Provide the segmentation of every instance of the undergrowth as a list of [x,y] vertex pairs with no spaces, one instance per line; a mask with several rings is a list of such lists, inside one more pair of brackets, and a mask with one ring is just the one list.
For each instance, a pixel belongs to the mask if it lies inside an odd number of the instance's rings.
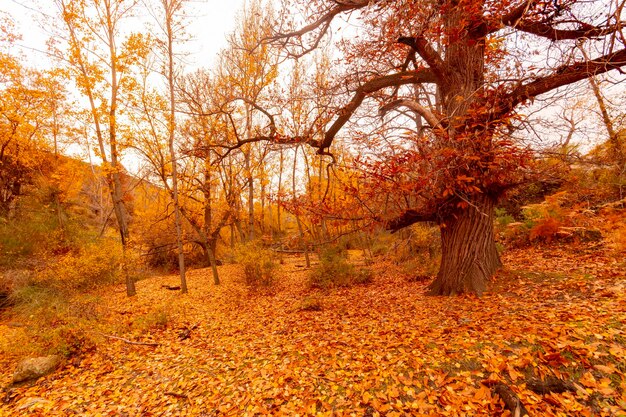
[[357,268],[348,262],[345,250],[335,247],[323,249],[320,253],[320,260],[318,265],[312,269],[309,275],[309,287],[314,288],[328,289],[335,287],[342,287],[355,285],[372,283],[373,275],[371,270],[364,268]]
[[235,253],[235,258],[236,262],[242,265],[244,272],[244,279],[247,286],[254,288],[267,288],[272,286],[274,278],[274,274],[277,264],[274,259],[274,253],[269,249],[264,248],[255,242],[249,242],[238,247]]

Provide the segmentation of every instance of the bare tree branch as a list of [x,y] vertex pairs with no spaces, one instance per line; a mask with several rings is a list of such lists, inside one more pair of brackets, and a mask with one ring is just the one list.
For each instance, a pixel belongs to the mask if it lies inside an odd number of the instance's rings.
[[537,22],[523,21],[523,20],[514,25],[515,29],[549,39],[553,41],[564,40],[591,39],[611,34],[617,30],[617,26],[612,25],[603,27],[597,27],[581,22],[579,28],[566,30],[567,29],[557,29],[549,25]]
[[297,30],[285,33],[279,33],[264,40],[268,42],[273,42],[282,41],[283,46],[286,46],[289,40],[295,38],[301,38],[305,35],[313,32],[319,29],[310,47],[303,47],[303,51],[299,54],[295,54],[295,58],[304,56],[318,47],[322,39],[327,33],[334,18],[339,14],[359,9],[369,5],[373,2],[366,0],[348,0],[338,1],[334,2],[338,5],[331,8],[317,20]]
[[417,101],[408,99],[398,99],[380,108],[379,113],[384,114],[390,111],[399,107],[406,107],[408,108],[425,119],[432,129],[445,128],[444,124],[442,122],[432,111],[418,103]]
[[410,84],[431,83],[436,83],[437,79],[431,70],[427,69],[421,69],[419,70],[401,72],[372,79],[359,87],[355,92],[350,102],[341,109],[337,118],[324,135],[324,139],[319,146],[320,152],[329,147],[340,129],[345,125],[352,115],[359,107],[367,96],[372,93],[388,87],[391,87]]
[[589,61],[578,62],[558,68],[551,74],[537,79],[533,81],[519,86],[509,93],[499,101],[499,104],[489,116],[489,120],[497,120],[510,112],[517,106],[527,100],[532,99],[540,95],[563,86],[571,84],[584,79],[616,69],[621,71],[622,67],[626,66],[626,49],[620,50]]
[[471,33],[473,38],[477,39],[482,38],[503,28],[508,27],[554,41],[563,40],[574,40],[588,38],[596,38],[617,32],[624,22],[620,22],[614,25],[596,26],[582,22],[577,22],[579,27],[572,29],[559,29],[555,27],[557,22],[547,23],[525,19],[525,16],[537,2],[537,0],[525,0],[507,14],[503,16],[498,20],[490,22],[483,22],[472,29]]

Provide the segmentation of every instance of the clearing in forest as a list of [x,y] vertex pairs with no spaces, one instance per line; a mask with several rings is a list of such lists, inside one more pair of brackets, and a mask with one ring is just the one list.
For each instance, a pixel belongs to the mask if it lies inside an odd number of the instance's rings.
[[[137,282],[138,296],[128,299],[122,286],[107,288],[80,300],[71,315],[88,326],[74,340],[94,344],[90,350],[68,359],[58,372],[26,385],[4,389],[0,415],[113,415],[117,416],[340,415],[372,416],[433,415],[509,415],[495,388],[504,385],[516,393],[531,416],[622,416],[626,407],[626,333],[626,285],[623,260],[613,259],[591,250],[561,252],[558,248],[510,251],[505,258],[506,269],[499,273],[485,296],[425,297],[426,282],[411,282],[393,264],[379,262],[372,267],[375,274],[373,283],[324,291],[308,289],[303,259],[288,256],[278,271],[272,291],[250,291],[243,283],[241,268],[235,264],[220,267],[223,285],[212,286],[208,270],[193,270],[188,277],[190,293],[184,296],[163,286],[178,284],[175,274]],[[0,343],[18,340],[24,329],[5,317],[0,328]],[[0,384],[8,386],[17,357],[4,356]]]

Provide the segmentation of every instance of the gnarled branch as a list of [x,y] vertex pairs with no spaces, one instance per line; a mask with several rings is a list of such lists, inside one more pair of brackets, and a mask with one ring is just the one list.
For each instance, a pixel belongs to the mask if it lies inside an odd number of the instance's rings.
[[301,57],[316,49],[324,36],[328,31],[332,22],[336,16],[342,13],[359,9],[370,5],[371,1],[367,0],[345,0],[343,1],[336,1],[336,6],[331,8],[315,21],[297,30],[285,33],[280,33],[265,39],[266,42],[281,42],[285,47],[290,39],[295,38],[301,38],[305,35],[319,30],[310,47],[303,47],[303,51],[299,54],[295,54],[295,57]]
[[447,77],[447,74],[443,60],[439,54],[423,36],[418,36],[414,37],[400,37],[397,42],[410,46],[413,50],[419,54],[421,58],[425,61],[436,76],[440,82],[444,82]]
[[321,152],[332,144],[334,138],[339,131],[347,122],[362,103],[366,97],[370,94],[385,88],[410,84],[429,83],[434,83],[438,80],[430,69],[421,69],[413,71],[405,71],[375,78],[361,85],[355,92],[350,102],[341,109],[337,118],[325,133],[324,138],[319,147]]
[[406,107],[425,119],[432,129],[446,128],[445,124],[432,112],[432,111],[418,103],[417,101],[409,99],[399,99],[394,101],[387,104],[379,109],[379,113],[383,115],[390,111],[399,107]]
[[437,220],[436,215],[426,212],[420,212],[416,210],[410,209],[398,217],[388,221],[385,224],[385,229],[394,233],[404,228],[416,223],[421,222],[436,222]]

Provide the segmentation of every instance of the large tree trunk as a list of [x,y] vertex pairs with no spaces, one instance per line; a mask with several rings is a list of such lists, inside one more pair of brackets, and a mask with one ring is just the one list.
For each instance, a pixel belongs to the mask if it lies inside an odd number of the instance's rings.
[[470,291],[480,296],[486,288],[487,282],[501,265],[495,244],[493,227],[495,204],[495,199],[486,195],[480,195],[473,198],[468,208],[446,218],[440,225],[442,245],[442,257],[440,269],[436,278],[429,287],[430,295],[452,295]]

